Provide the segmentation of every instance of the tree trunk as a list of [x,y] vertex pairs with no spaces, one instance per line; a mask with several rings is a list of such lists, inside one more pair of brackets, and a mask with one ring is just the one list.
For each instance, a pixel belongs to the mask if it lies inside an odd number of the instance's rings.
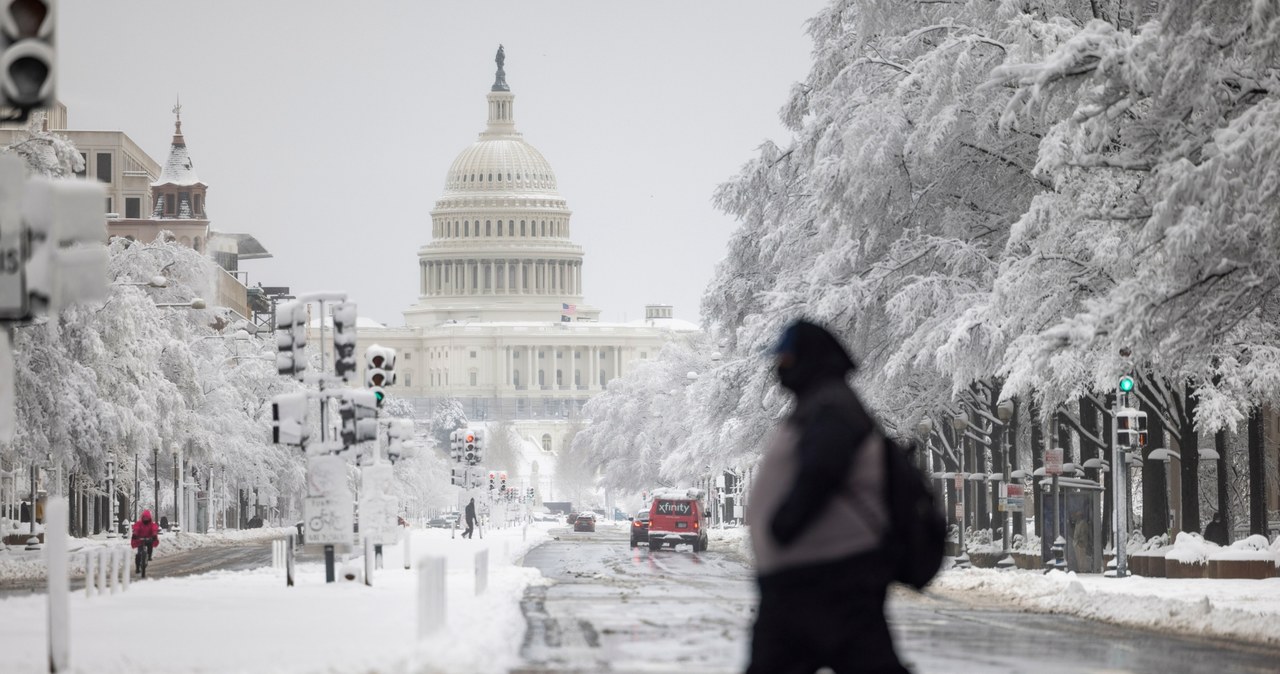
[[[1014,412],[1010,420],[1006,436],[1008,445],[1008,449],[1011,472],[1019,469],[1017,442],[1019,430],[1019,416],[1022,406],[1018,398],[1014,397],[1012,401],[1014,408]],[[1019,511],[1011,513],[1013,520],[1013,534],[1025,536],[1025,522],[1024,513]]]
[[[1080,397],[1079,402],[1079,418],[1081,427],[1087,432],[1096,436],[1098,432],[1098,411],[1089,397]],[[1100,448],[1093,440],[1082,433],[1079,437],[1079,458],[1081,463],[1098,457]]]
[[[1031,454],[1033,471],[1043,467],[1044,453],[1044,443],[1041,406],[1033,397],[1029,404]],[[1033,478],[1033,511],[1035,522],[1036,535],[1043,537],[1044,532],[1042,492],[1037,478]]]
[[[974,468],[972,472],[982,476],[982,480],[972,481],[974,498],[974,509],[975,515],[973,527],[976,530],[990,530],[988,507],[989,498],[987,489],[989,482],[985,481],[988,451],[986,444],[977,440],[969,440],[972,451]],[[975,414],[970,414],[969,419],[971,428],[975,429],[979,428],[978,424],[982,420]]]
[[[1114,547],[1115,533],[1113,524],[1114,492],[1113,488],[1114,482],[1112,473],[1099,471],[1098,475],[1103,488],[1103,501],[1102,526],[1110,535],[1109,541]],[[1112,443],[1112,431],[1113,417],[1111,413],[1114,408],[1116,397],[1114,393],[1108,393],[1104,400],[1106,408],[1101,415],[1101,438],[1108,443]],[[1114,447],[1109,447],[1105,457],[1114,471],[1118,464],[1115,457]]]
[[1263,429],[1263,420],[1260,407],[1253,407],[1248,420],[1248,446],[1250,534],[1267,536],[1267,517],[1265,497],[1266,482],[1265,477],[1265,459]]
[[1199,507],[1199,451],[1198,436],[1194,421],[1198,403],[1191,386],[1187,384],[1184,388],[1183,412],[1179,429],[1180,437],[1182,521],[1182,527],[1184,531],[1201,532],[1201,525]]
[[1167,447],[1165,430],[1155,409],[1143,402],[1142,409],[1148,416],[1149,443],[1142,451],[1144,460],[1142,468],[1143,488],[1142,532],[1147,539],[1169,533],[1166,467],[1165,461],[1149,458],[1150,453],[1156,449]]

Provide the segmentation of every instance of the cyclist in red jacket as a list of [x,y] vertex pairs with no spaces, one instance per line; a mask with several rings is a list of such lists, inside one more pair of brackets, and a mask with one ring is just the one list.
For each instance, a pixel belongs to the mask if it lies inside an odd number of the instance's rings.
[[149,510],[143,510],[140,520],[134,523],[132,527],[131,547],[135,549],[141,546],[143,539],[150,539],[150,548],[148,551],[148,561],[151,557],[152,551],[158,544],[158,539],[160,532],[158,524],[153,521]]

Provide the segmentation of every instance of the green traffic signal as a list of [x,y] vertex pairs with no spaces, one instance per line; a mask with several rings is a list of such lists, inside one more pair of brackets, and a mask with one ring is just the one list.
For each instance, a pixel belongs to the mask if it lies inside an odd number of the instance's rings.
[[375,397],[376,403],[380,406],[384,400],[385,394],[381,389],[374,389],[373,393]]
[[1134,380],[1128,376],[1123,376],[1119,382],[1118,387],[1121,392],[1127,393],[1133,390],[1134,386]]

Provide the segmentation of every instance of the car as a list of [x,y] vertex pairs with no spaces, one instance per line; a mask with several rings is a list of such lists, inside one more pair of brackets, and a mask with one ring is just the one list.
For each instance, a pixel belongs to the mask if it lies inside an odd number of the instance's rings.
[[429,520],[427,524],[428,528],[449,528],[453,525],[448,520],[442,517],[436,517]]
[[695,552],[706,551],[708,543],[706,511],[702,501],[706,491],[691,487],[690,489],[668,489],[655,492],[650,508],[649,541],[650,550],[657,550],[668,543],[673,547],[681,543],[690,544]]
[[579,514],[576,510],[568,514],[566,518],[566,523],[571,525],[575,524]]
[[595,513],[589,512],[584,512],[577,517],[574,523],[574,532],[594,532],[596,524],[596,517]]
[[633,548],[637,547],[639,543],[649,544],[649,537],[650,513],[648,510],[640,510],[633,517],[628,518],[631,522],[630,547]]

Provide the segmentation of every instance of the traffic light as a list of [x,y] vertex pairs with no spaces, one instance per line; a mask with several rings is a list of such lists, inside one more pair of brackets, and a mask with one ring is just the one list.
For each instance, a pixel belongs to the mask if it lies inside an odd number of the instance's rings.
[[475,429],[470,431],[472,438],[471,443],[473,447],[474,459],[476,463],[480,463],[484,461],[485,441],[484,429]]
[[366,367],[365,376],[365,385],[372,390],[377,399],[378,405],[381,405],[385,397],[384,387],[394,385],[395,379],[394,371],[396,354],[394,349],[379,346],[375,344],[366,349],[365,356]]
[[462,459],[469,465],[476,465],[482,461],[482,444],[481,442],[482,434],[480,430],[469,430],[459,431],[462,438]]
[[1131,447],[1145,447],[1147,443],[1147,413],[1130,408],[1123,408],[1116,414],[1116,429],[1117,441],[1120,446]]
[[350,447],[355,444],[377,439],[376,399],[372,392],[357,390],[345,390],[339,404],[339,411],[341,422],[341,436],[344,446]]
[[526,495],[529,500],[533,502],[534,496],[534,487],[529,487],[526,491]]
[[307,342],[307,325],[308,317],[307,304],[300,302],[290,302],[277,307],[275,331],[278,351],[276,360],[278,373],[300,380],[307,367],[305,349]]
[[458,462],[462,461],[463,455],[463,432],[459,430],[455,430],[450,433],[450,444],[449,455],[451,460]]
[[0,0],[0,105],[8,119],[25,120],[30,110],[51,106],[55,97],[56,63],[54,44],[55,9],[53,0]]
[[412,440],[414,431],[414,422],[409,419],[391,419],[388,428],[388,442],[387,451],[388,459],[394,464],[399,458],[411,456],[414,448]]
[[489,474],[489,488],[492,492],[495,488],[496,473],[492,471]]
[[48,312],[56,312],[75,301],[101,298],[106,292],[107,254],[102,245],[107,230],[101,206],[106,194],[99,183],[79,180],[52,180],[41,177],[26,179],[24,164],[15,152],[0,157],[0,318],[23,320]]
[[1118,384],[1118,389],[1124,393],[1129,393],[1134,389],[1135,383],[1133,378],[1127,375],[1120,378]]
[[500,487],[499,491],[503,493],[507,492],[507,473],[504,471],[499,474],[500,483]]
[[464,487],[466,486],[466,482],[467,468],[463,467],[456,467],[451,469],[451,484],[455,486]]
[[355,374],[357,368],[354,354],[356,346],[356,331],[357,311],[355,302],[341,302],[333,305],[332,316],[334,330],[335,374],[345,382],[349,383]]
[[275,395],[272,399],[273,443],[296,446],[304,446],[310,438],[310,429],[308,421],[308,398],[305,392]]

